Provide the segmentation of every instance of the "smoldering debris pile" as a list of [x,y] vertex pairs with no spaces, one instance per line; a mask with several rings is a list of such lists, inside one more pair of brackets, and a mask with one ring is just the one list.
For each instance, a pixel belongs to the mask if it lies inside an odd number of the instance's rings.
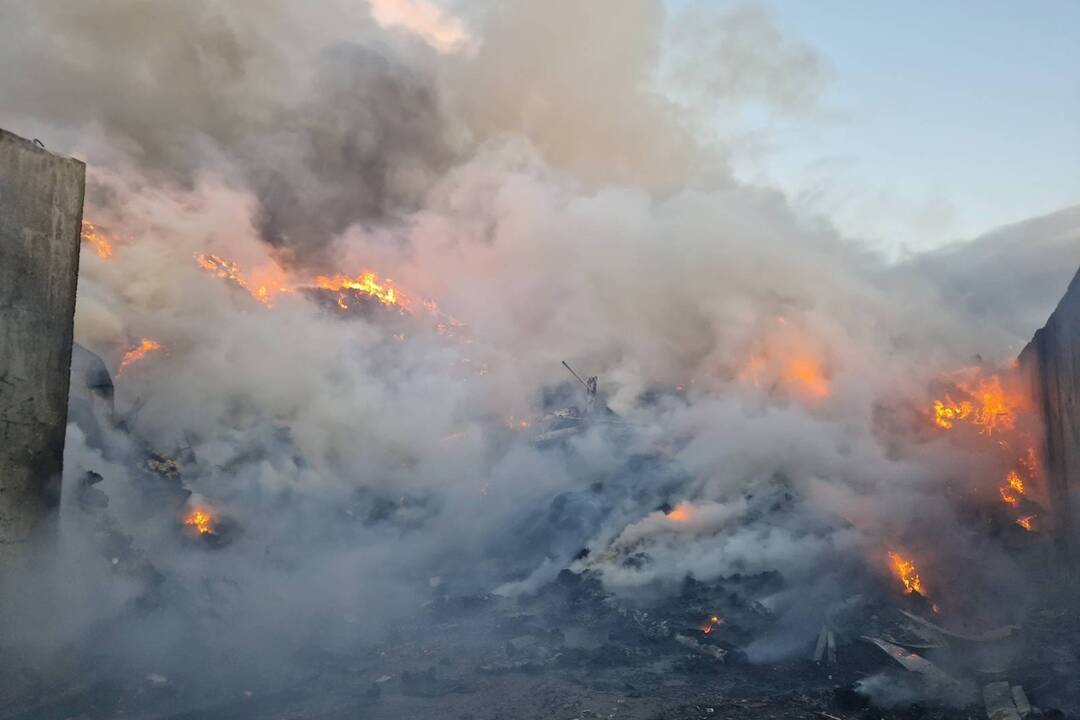
[[1046,317],[1043,294],[1076,265],[1075,212],[1054,221],[1051,242],[1024,241],[1006,264],[972,246],[895,262],[791,204],[780,192],[742,183],[731,168],[746,137],[725,136],[714,118],[748,106],[799,115],[812,108],[823,74],[814,52],[755,6],[645,0],[323,3],[318,12],[299,2],[6,2],[0,58],[32,73],[0,73],[1,123],[89,161],[75,338],[95,355],[78,352],[65,459],[63,506],[51,560],[3,581],[0,621],[0,714],[27,718],[644,717],[957,717],[1058,708],[1075,714],[1075,593],[1048,542],[1060,527],[1043,472],[1039,422],[1008,366],[1030,331],[1000,317]]
[[[95,646],[64,647],[67,665],[47,675],[32,665],[0,665],[11,684],[0,708],[3,718],[134,717],[398,717],[434,702],[463,716],[494,717],[523,712],[529,717],[598,716],[609,705],[616,717],[813,717],[836,718],[1068,718],[1055,708],[1079,709],[1080,614],[1061,587],[1039,596],[1061,604],[1027,608],[1001,624],[938,609],[916,577],[850,579],[850,590],[819,615],[817,603],[775,605],[797,588],[776,571],[733,574],[705,582],[686,576],[675,593],[648,585],[629,592],[611,592],[602,579],[612,564],[634,571],[658,562],[645,544],[626,551],[572,545],[593,537],[598,516],[610,516],[624,502],[653,504],[655,516],[675,525],[690,521],[691,509],[667,501],[687,478],[659,453],[631,457],[619,477],[555,499],[521,532],[525,545],[542,545],[544,557],[564,559],[550,579],[508,582],[488,594],[467,593],[453,578],[428,578],[429,600],[380,634],[343,643],[350,625],[362,621],[365,607],[322,620],[321,632],[289,645],[288,656],[269,667],[215,670],[213,683],[184,665],[133,664],[117,644],[127,625],[154,625],[154,616],[186,617],[185,652],[221,658],[216,628],[232,616],[231,605],[242,601],[235,578],[207,575],[193,589],[162,572],[115,520],[99,473],[87,473],[68,489],[67,519],[91,528],[86,534],[116,582],[136,588],[125,607],[94,631]],[[113,449],[131,469],[139,513],[187,540],[195,553],[221,550],[243,529],[184,486],[184,459],[160,455],[127,429],[128,446]],[[549,393],[550,411],[535,422],[534,439],[552,452],[570,452],[569,440],[601,427],[629,433],[598,394],[593,378]],[[112,383],[96,357],[79,348],[73,419],[89,437],[115,437],[99,425],[125,427],[110,403]],[[431,510],[425,497],[386,498],[367,492],[354,496],[337,517],[349,523],[421,525]],[[779,528],[803,499],[780,477],[767,493],[745,499],[751,516]],[[1058,578],[1037,565],[1030,580],[1054,585]],[[68,670],[85,661],[92,670],[74,682]],[[503,566],[502,573],[516,574],[534,561]],[[648,493],[635,483],[643,474],[656,482]],[[558,406],[569,397],[581,406]]]

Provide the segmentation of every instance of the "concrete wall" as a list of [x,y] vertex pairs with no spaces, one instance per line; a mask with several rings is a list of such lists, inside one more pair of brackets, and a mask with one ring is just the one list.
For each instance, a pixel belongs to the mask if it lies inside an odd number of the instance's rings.
[[1078,272],[1044,328],[1038,330],[1019,358],[1021,365],[1031,373],[1035,399],[1043,416],[1045,432],[1044,452],[1050,508],[1058,547],[1070,555],[1076,554],[1078,525],[1076,516],[1080,505],[1080,272]]
[[66,420],[85,175],[85,164],[74,159],[57,156],[27,140],[0,129],[0,566],[16,555],[17,545],[27,539],[58,503]]

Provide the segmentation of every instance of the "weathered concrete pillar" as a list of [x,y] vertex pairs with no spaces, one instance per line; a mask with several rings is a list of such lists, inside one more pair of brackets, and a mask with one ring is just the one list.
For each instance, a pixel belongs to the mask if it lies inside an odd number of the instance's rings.
[[1056,541],[1060,549],[1074,558],[1077,546],[1077,511],[1080,504],[1080,272],[1078,272],[1044,328],[1038,330],[1019,358],[1021,366],[1031,374],[1035,401],[1042,416],[1045,438],[1043,450],[1049,500]]
[[66,424],[75,301],[86,165],[74,159],[58,156],[29,141],[0,129],[0,569],[15,556],[19,544],[27,540],[58,503]]

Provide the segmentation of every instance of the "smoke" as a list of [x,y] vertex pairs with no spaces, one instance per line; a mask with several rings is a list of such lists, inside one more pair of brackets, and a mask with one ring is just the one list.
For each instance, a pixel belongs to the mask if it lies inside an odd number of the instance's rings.
[[[756,5],[670,17],[659,0],[497,2],[461,14],[423,2],[326,3],[97,0],[79,3],[2,1],[0,62],[33,70],[0,76],[4,125],[89,160],[88,217],[109,233],[117,248],[112,260],[83,253],[75,337],[115,370],[124,351],[146,337],[162,346],[116,379],[116,418],[97,417],[108,439],[73,424],[65,464],[66,493],[75,494],[84,471],[102,474],[112,532],[127,535],[160,580],[138,559],[120,587],[95,563],[70,562],[45,579],[86,587],[98,601],[50,647],[95,631],[91,619],[114,618],[149,586],[159,607],[115,631],[127,654],[185,668],[240,652],[252,662],[232,671],[257,675],[313,639],[332,644],[369,636],[428,601],[433,585],[459,592],[532,592],[567,565],[592,569],[618,594],[741,573],[780,571],[788,589],[762,601],[793,619],[784,645],[763,638],[755,660],[793,652],[834,602],[889,581],[885,551],[898,543],[919,555],[936,599],[949,591],[929,579],[970,552],[994,553],[960,530],[949,495],[970,468],[990,464],[925,432],[919,416],[931,381],[981,355],[987,365],[1010,360],[1017,330],[951,301],[941,276],[896,266],[790,207],[779,192],[737,184],[725,166],[725,140],[706,119],[715,109],[757,102],[776,112],[808,112],[827,74],[811,50],[780,32]],[[299,285],[318,271],[354,275],[369,267],[415,298],[436,300],[454,330],[422,311],[406,317],[384,307],[346,321],[302,291],[277,293],[269,307],[194,263],[200,253],[220,254],[249,273]],[[551,448],[517,425],[551,410],[544,393],[586,402],[564,383],[563,359],[600,380],[601,396],[618,417]],[[146,501],[176,491],[144,466],[147,446],[176,459],[184,483],[234,527],[228,544],[212,552],[182,536],[174,503]],[[1015,572],[1006,559],[985,560],[995,573]],[[658,508],[686,505],[684,523]],[[11,617],[34,616],[33,602]]]
[[855,683],[857,691],[871,700],[876,706],[889,708],[909,706],[918,703],[924,703],[929,700],[949,707],[960,708],[973,702],[977,696],[974,686],[955,684],[933,685],[918,679],[893,673],[877,673]]
[[260,204],[256,223],[265,241],[303,262],[314,262],[336,234],[355,222],[393,219],[398,212],[416,206],[427,182],[453,158],[439,99],[423,42],[401,43],[383,34],[367,13],[337,4],[316,11],[279,1],[230,3],[194,2],[143,3],[126,0],[104,0],[88,3],[47,2],[33,5],[6,1],[0,11],[8,18],[4,65],[32,68],[32,72],[6,74],[2,89],[8,107],[51,127],[101,134],[94,146],[86,148],[87,159],[98,165],[130,164],[151,182],[189,190],[201,172],[213,172],[252,192]]

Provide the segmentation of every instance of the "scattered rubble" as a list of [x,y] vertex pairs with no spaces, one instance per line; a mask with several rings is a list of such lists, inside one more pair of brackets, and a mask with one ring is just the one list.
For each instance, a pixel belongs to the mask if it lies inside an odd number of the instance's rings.
[[873,644],[908,671],[921,675],[934,689],[957,687],[960,683],[939,668],[932,662],[922,656],[882,639],[865,636],[863,639]]

